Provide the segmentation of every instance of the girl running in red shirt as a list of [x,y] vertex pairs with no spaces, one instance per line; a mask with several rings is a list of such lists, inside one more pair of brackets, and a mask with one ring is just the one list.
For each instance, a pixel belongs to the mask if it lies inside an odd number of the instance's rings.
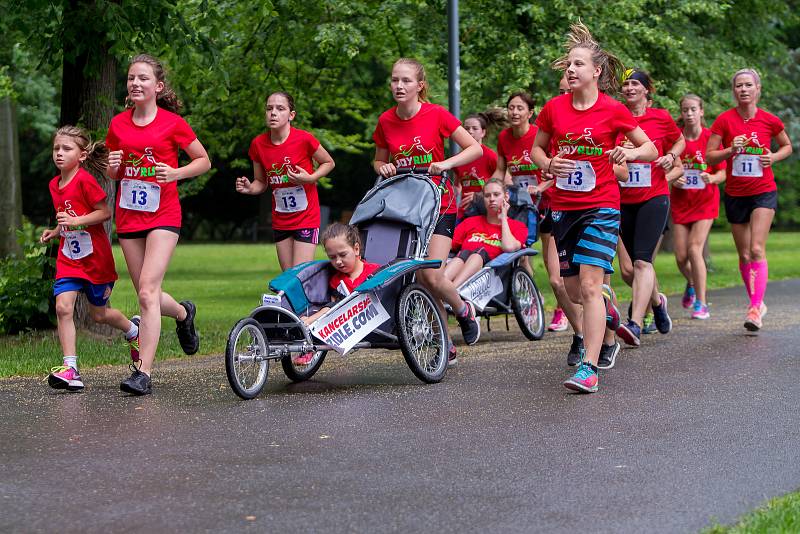
[[[629,161],[653,161],[657,156],[656,149],[625,107],[605,93],[617,91],[621,64],[617,58],[602,49],[582,22],[571,26],[566,46],[568,53],[553,64],[555,68],[564,69],[572,92],[554,98],[546,103],[536,121],[539,128],[533,147],[533,161],[546,172],[557,177],[551,200],[553,228],[566,289],[573,302],[583,305],[584,356],[574,376],[563,383],[567,388],[584,392],[595,392],[598,388],[597,366],[606,326],[617,327],[618,315],[612,307],[610,296],[603,298],[603,274],[613,272],[612,262],[615,252],[619,226],[619,189],[612,165]],[[635,148],[626,148],[615,145],[620,132],[633,142]],[[552,157],[547,154],[554,144],[559,152]]]
[[59,338],[63,353],[63,365],[53,369],[48,378],[49,385],[56,389],[80,392],[84,387],[77,365],[76,332],[73,317],[75,303],[80,291],[87,296],[90,317],[97,323],[109,325],[123,332],[130,347],[131,358],[138,361],[138,319],[129,320],[118,310],[107,306],[117,276],[110,244],[102,223],[111,218],[111,212],[106,203],[106,194],[94,177],[82,167],[94,168],[100,175],[105,168],[107,155],[102,143],[92,143],[86,131],[73,126],[63,126],[56,131],[53,143],[53,161],[61,173],[50,181],[49,188],[54,207],[57,213],[57,228],[43,231],[40,241],[44,243],[58,237],[59,241],[54,289]]
[[682,303],[684,308],[692,308],[692,319],[709,319],[706,295],[707,271],[703,251],[709,233],[714,220],[718,217],[720,200],[718,184],[725,182],[725,161],[715,166],[708,165],[705,154],[711,131],[705,127],[703,100],[697,95],[687,94],[680,101],[681,116],[680,121],[686,144],[681,158],[684,174],[671,183],[671,208],[673,223],[674,248],[677,265],[687,281]]
[[[760,77],[754,69],[743,69],[736,72],[731,80],[736,107],[721,114],[712,125],[705,158],[711,166],[727,160],[725,195],[726,216],[729,221],[739,257],[740,270],[750,301],[744,327],[752,332],[762,328],[762,320],[767,310],[763,300],[768,279],[768,266],[766,256],[766,242],[778,203],[777,188],[772,168],[773,164],[786,158],[792,153],[792,145],[781,120],[757,106],[761,91]],[[779,148],[775,153],[770,150],[773,140]]]
[[[382,177],[394,176],[398,169],[411,167],[427,171],[434,180],[439,180],[439,186],[442,191],[440,217],[428,246],[428,258],[442,260],[441,269],[421,269],[417,275],[422,283],[439,299],[448,303],[454,311],[466,343],[471,345],[477,342],[480,336],[480,321],[476,318],[473,304],[462,300],[453,284],[443,276],[445,261],[450,251],[457,213],[457,208],[450,179],[436,177],[446,171],[476,161],[482,154],[481,147],[460,124],[459,120],[442,107],[427,102],[427,82],[423,66],[416,60],[403,58],[394,63],[391,76],[391,91],[397,105],[381,115],[373,135],[377,147],[373,168]],[[450,136],[463,150],[456,155],[445,159],[443,140]],[[456,360],[455,348],[450,339],[449,356],[452,365]]]
[[[277,92],[268,96],[266,103],[266,120],[269,131],[254,138],[249,149],[249,156],[253,162],[254,182],[243,176],[236,180],[236,190],[242,194],[259,195],[268,189],[272,189],[272,224],[279,262],[282,270],[314,259],[314,252],[319,239],[320,211],[316,182],[331,172],[335,165],[328,152],[312,134],[292,127],[290,123],[296,116],[294,100],[287,92]],[[318,166],[315,172],[314,163]]]
[[[123,391],[136,395],[151,393],[150,375],[160,336],[162,315],[175,318],[179,343],[186,354],[195,354],[199,347],[199,338],[194,325],[196,306],[190,301],[178,302],[161,288],[170,259],[178,241],[181,224],[181,208],[178,196],[177,181],[195,177],[208,171],[211,165],[205,149],[186,121],[176,113],[181,104],[166,82],[164,68],[158,60],[144,53],[133,58],[128,68],[126,110],[112,119],[106,140],[109,151],[107,177],[121,181],[117,195],[116,227],[119,240],[134,287],[137,293],[141,312],[140,339],[140,367],[133,366],[131,376],[119,385]],[[179,168],[178,160],[179,148],[193,161]]]
[[445,267],[445,276],[457,287],[483,268],[484,265],[504,252],[513,252],[522,248],[527,235],[527,228],[523,223],[508,218],[509,205],[508,200],[509,196],[505,186],[501,180],[493,178],[483,187],[483,198],[486,214],[470,217],[456,227],[452,245],[457,254]]
[[480,158],[467,165],[455,167],[454,171],[456,178],[455,190],[459,193],[461,198],[458,210],[457,221],[461,221],[467,217],[471,217],[479,214],[483,204],[482,200],[475,196],[481,193],[484,186],[496,169],[498,156],[493,150],[482,143],[487,133],[488,126],[503,120],[502,111],[496,108],[490,111],[469,115],[464,122],[464,128],[480,145],[483,153]]

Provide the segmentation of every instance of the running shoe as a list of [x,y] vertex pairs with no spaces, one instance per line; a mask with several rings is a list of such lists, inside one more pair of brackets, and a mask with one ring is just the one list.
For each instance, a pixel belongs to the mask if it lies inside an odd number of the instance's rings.
[[657,330],[654,321],[654,315],[652,312],[648,312],[643,318],[642,333],[643,335],[648,334],[652,334]]
[[693,286],[687,283],[685,289],[681,302],[684,309],[690,309],[695,304],[696,300],[696,294],[695,290]]
[[744,323],[744,327],[749,331],[753,331],[754,332],[760,330],[762,326],[762,316],[761,309],[753,306],[749,310],[747,314],[746,319]]
[[194,321],[196,314],[196,307],[192,301],[184,301],[180,303],[187,311],[187,317],[182,321],[176,321],[176,332],[181,346],[185,354],[192,355],[196,353],[199,349],[200,339],[195,327]]
[[760,312],[762,320],[766,316],[768,308],[767,307],[763,301],[762,302],[760,306]]
[[709,319],[710,315],[708,310],[708,306],[704,304],[699,300],[695,300],[693,307],[693,312],[691,318],[694,319],[704,320]]
[[656,327],[661,334],[668,334],[672,328],[672,321],[668,313],[667,298],[663,293],[659,293],[660,305],[652,307],[654,316],[654,320]]
[[620,323],[620,314],[615,304],[616,298],[612,288],[604,283],[601,287],[602,295],[603,295],[606,313],[606,322],[607,328],[615,332]]
[[48,382],[49,386],[55,389],[66,389],[67,391],[76,392],[84,389],[84,384],[78,371],[74,367],[62,366],[53,367],[48,377]]
[[[130,357],[133,362],[137,362],[140,360],[139,351],[139,335],[137,334],[136,336],[130,339],[126,339],[126,343],[129,345],[130,351]],[[138,328],[140,325],[140,316],[136,315],[130,319]]]
[[565,314],[561,308],[556,308],[554,312],[552,320],[548,328],[549,331],[558,332],[565,331],[569,326],[569,322]]
[[573,335],[572,343],[569,351],[567,360],[568,366],[577,366],[581,362],[584,349],[583,338],[577,335]]
[[607,370],[613,368],[615,364],[615,360],[621,349],[620,343],[615,341],[612,345],[608,345],[602,344],[597,365],[598,369],[602,369]]
[[292,361],[295,365],[304,366],[308,365],[314,358],[315,352],[310,351],[300,355],[292,358]]
[[638,347],[641,343],[641,329],[638,324],[631,320],[629,320],[624,324],[622,324],[617,328],[616,333],[627,345]]
[[457,355],[457,351],[455,346],[451,339],[448,342],[448,368],[456,366],[458,364]]
[[464,340],[467,345],[474,345],[480,339],[480,319],[476,317],[474,305],[468,301],[464,301],[466,306],[466,313],[463,315],[457,315],[456,318],[459,324]]
[[598,389],[598,377],[597,372],[593,370],[591,366],[587,363],[582,363],[578,368],[574,375],[563,383],[568,389],[585,393],[595,393]]
[[132,371],[131,376],[120,383],[120,387],[121,391],[137,396],[146,395],[152,393],[151,379],[148,375],[137,368],[135,364],[130,364],[129,366]]

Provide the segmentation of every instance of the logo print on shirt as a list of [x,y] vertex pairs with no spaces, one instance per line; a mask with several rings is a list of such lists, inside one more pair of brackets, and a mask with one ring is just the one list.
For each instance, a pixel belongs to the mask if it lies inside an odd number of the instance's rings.
[[[134,152],[130,152],[127,159],[122,162],[126,165],[125,172],[125,177],[154,177],[156,170],[154,166],[157,162],[154,156],[152,147],[146,147],[143,154],[139,156]],[[141,166],[145,161],[149,164],[146,166]]]
[[482,179],[478,173],[477,169],[474,165],[468,172],[461,176],[461,180],[462,186],[477,186],[482,187],[485,185],[485,181]]
[[288,171],[297,172],[296,168],[292,163],[290,157],[286,155],[283,164],[273,163],[271,169],[267,170],[267,175],[270,185],[277,185],[289,182],[289,177],[287,173]]
[[429,149],[425,148],[421,141],[421,136],[413,137],[413,142],[410,146],[406,145],[400,145],[399,152],[392,156],[395,166],[401,168],[414,167],[432,164],[433,154],[433,148]]
[[704,171],[709,167],[704,161],[703,155],[701,151],[697,150],[694,155],[686,155],[683,159],[683,165],[684,169],[698,169]]
[[523,150],[522,157],[515,157],[508,163],[509,172],[514,173],[538,170],[538,167],[532,161],[529,150]]
[[591,156],[602,155],[604,150],[592,139],[592,127],[587,127],[582,134],[577,135],[571,132],[567,132],[562,139],[558,140],[558,150],[560,154],[566,155],[575,154]]
[[738,149],[738,153],[752,154],[759,155],[764,154],[765,150],[763,145],[759,142],[757,132],[751,132],[750,136],[747,136],[744,141],[745,145],[744,147]]
[[488,234],[481,232],[476,232],[470,236],[467,242],[474,243],[483,243],[497,247],[501,247],[502,244],[496,233],[492,234]]

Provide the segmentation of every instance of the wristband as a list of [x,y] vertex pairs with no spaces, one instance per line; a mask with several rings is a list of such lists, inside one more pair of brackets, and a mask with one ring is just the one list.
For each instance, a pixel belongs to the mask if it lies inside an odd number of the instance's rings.
[[549,174],[551,174],[550,169],[551,171],[551,168],[552,162],[554,158],[551,158],[548,164],[548,167],[546,172]]

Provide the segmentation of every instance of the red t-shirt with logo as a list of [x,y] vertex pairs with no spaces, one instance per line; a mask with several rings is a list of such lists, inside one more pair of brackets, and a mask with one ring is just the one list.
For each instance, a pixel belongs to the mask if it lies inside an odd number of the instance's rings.
[[[455,167],[454,171],[457,183],[461,184],[461,191],[462,195],[469,193],[478,193],[482,192],[483,187],[487,181],[491,178],[497,167],[497,154],[490,148],[482,144],[483,155],[477,160],[469,164],[463,166]],[[463,218],[465,210],[459,207],[458,212],[458,219]]]
[[[682,133],[669,113],[665,109],[651,108],[646,108],[644,115],[635,117],[639,125],[651,141],[655,144],[659,157],[663,156],[672,146]],[[636,204],[644,202],[656,196],[669,194],[669,188],[663,167],[654,162],[628,161],[629,173],[633,164],[642,164],[649,167],[651,182],[650,187],[630,187],[626,184],[634,183],[630,180],[624,183],[620,183],[622,204]],[[618,144],[624,140],[621,135],[618,139]]]
[[375,263],[363,262],[363,269],[360,275],[355,279],[351,279],[347,274],[337,271],[331,276],[328,286],[338,294],[338,288],[342,281],[350,293],[363,282],[381,266]]
[[293,230],[320,227],[320,208],[316,183],[299,185],[289,181],[287,171],[294,168],[301,168],[310,174],[314,172],[312,156],[321,144],[311,133],[291,127],[289,135],[282,144],[276,145],[272,142],[269,133],[263,133],[253,139],[248,154],[252,161],[260,164],[264,170],[266,180],[272,194],[272,227],[277,230]]
[[[117,274],[109,240],[102,223],[82,227],[70,228],[62,228],[56,264],[56,279],[67,278],[80,278],[95,284],[104,284],[117,280]],[[49,189],[56,212],[65,212],[73,216],[82,216],[93,212],[96,204],[105,200],[107,196],[94,177],[81,167],[76,174],[63,188],[59,187],[60,175],[53,178],[49,184]],[[72,254],[79,256],[86,252],[87,242],[79,236],[74,235],[68,240],[64,238],[71,235],[66,231],[88,232],[92,253],[78,259],[73,259],[64,254],[65,246],[69,248]]]
[[[531,125],[528,131],[522,136],[518,138],[514,136],[512,128],[503,129],[498,135],[498,155],[504,158],[507,170],[516,186],[525,185],[523,186],[534,185],[542,181],[542,171],[532,162],[531,155],[533,143],[539,128],[535,125]],[[548,188],[543,194],[539,206],[541,210],[550,206],[550,192]]]
[[[555,144],[562,158],[588,163],[595,174],[596,182],[594,187],[587,191],[573,191],[559,187],[560,179],[550,188],[552,210],[585,210],[595,208],[607,208],[620,209],[620,192],[607,152],[615,147],[618,136],[634,130],[638,125],[632,114],[624,105],[605,94],[600,92],[596,103],[586,110],[576,110],[572,104],[572,94],[568,93],[555,97],[547,102],[536,120],[536,124],[555,139]],[[582,184],[587,182],[584,175]]]
[[707,165],[705,156],[706,149],[711,132],[708,128],[703,128],[699,137],[694,140],[686,139],[686,147],[681,157],[681,162],[688,179],[699,184],[704,184],[703,188],[689,187],[684,188],[674,183],[671,192],[670,202],[673,221],[678,224],[687,224],[706,219],[716,219],[719,214],[720,193],[717,184],[706,184],[698,177],[690,176],[697,171],[713,174],[726,167],[726,161],[714,166]]
[[771,140],[785,129],[783,122],[777,117],[757,107],[756,115],[748,121],[743,120],[737,109],[733,108],[720,114],[711,127],[711,132],[718,135],[722,138],[722,146],[731,146],[733,138],[739,135],[744,135],[748,136],[748,142],[739,154],[735,154],[728,163],[726,173],[725,194],[731,196],[751,196],[777,190],[772,167],[763,167],[761,177],[744,176],[742,171],[754,165],[753,160],[747,161],[749,157],[756,157],[770,150]]
[[[442,106],[423,102],[418,113],[406,121],[397,116],[397,105],[380,115],[376,128],[373,134],[373,139],[377,146],[389,150],[390,162],[399,168],[413,167],[419,170],[426,170],[431,163],[445,160],[444,142],[462,123]],[[450,180],[433,177],[434,182],[438,184],[442,193],[440,214],[456,214],[458,208]]]
[[[106,145],[110,151],[123,150],[123,161],[117,176],[118,180],[133,180],[155,184],[160,188],[160,198],[157,209],[151,212],[124,208],[120,206],[120,198],[123,193],[124,184],[120,183],[117,194],[116,225],[118,233],[136,232],[162,226],[181,227],[181,208],[179,200],[177,182],[157,184],[155,173],[156,162],[162,162],[173,168],[178,168],[178,149],[186,149],[197,137],[186,121],[178,115],[159,107],[155,119],[145,126],[136,125],[132,120],[133,108],[129,109],[115,116],[111,121],[106,139]],[[147,200],[142,191],[132,191],[136,203],[145,204]]]
[[[499,224],[491,224],[486,217],[481,215],[467,218],[456,227],[451,248],[455,250],[475,251],[483,247],[491,260],[502,253],[501,239],[503,227]],[[526,225],[513,219],[508,219],[509,228],[513,236],[524,246],[528,233]]]

